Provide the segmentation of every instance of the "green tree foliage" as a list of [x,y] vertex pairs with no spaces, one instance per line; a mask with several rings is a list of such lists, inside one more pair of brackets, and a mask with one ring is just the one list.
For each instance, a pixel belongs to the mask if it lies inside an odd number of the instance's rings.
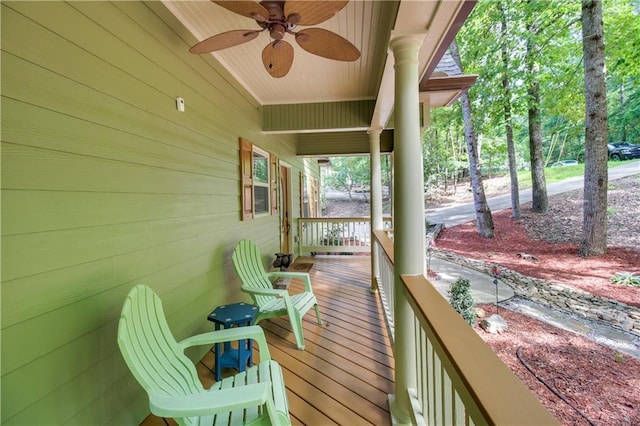
[[608,96],[609,126],[609,136],[611,141],[619,141],[624,140],[634,143],[640,143],[640,0],[628,1],[608,0],[603,2],[604,14],[604,30],[605,34]]
[[458,278],[455,282],[451,284],[448,290],[449,301],[451,305],[463,318],[469,325],[474,326],[477,318],[475,310],[475,303],[471,291],[471,285],[468,279]]
[[453,189],[458,178],[468,174],[468,164],[461,111],[458,104],[450,108],[442,108],[433,110],[431,118],[431,126],[426,129],[423,135],[423,167],[426,189],[444,186],[448,188],[449,182],[453,183]]
[[[370,159],[368,155],[366,156],[353,156],[331,157],[329,161],[330,165],[327,171],[323,177],[323,186],[334,189],[348,192],[350,197],[355,188],[369,188],[370,184]],[[382,185],[388,187],[390,183],[390,162],[387,154],[381,157]]]
[[330,167],[329,171],[325,176],[324,182],[330,188],[346,191],[350,194],[355,187],[369,184],[370,175],[369,170],[369,157],[365,156],[347,156],[343,157],[334,157],[330,159]]
[[[505,104],[510,106],[517,168],[530,167],[527,112],[530,99],[527,93],[530,78],[535,77],[539,82],[543,162],[548,165],[556,161],[567,159],[584,160],[585,99],[580,2],[559,0],[531,1],[486,0],[478,3],[457,37],[466,74],[478,74],[478,80],[469,92],[473,102],[474,124],[479,140],[506,144],[506,129]],[[626,140],[632,143],[640,143],[640,26],[640,0],[603,0],[604,33],[606,46],[607,90],[610,141]],[[462,133],[459,105],[455,103],[452,107],[433,110],[431,126],[423,137],[425,157],[425,182],[443,187],[445,169],[450,177],[455,163],[466,160],[466,151],[451,149]],[[483,174],[489,175],[489,159],[493,170],[508,169],[508,157],[506,151],[502,154],[482,148],[479,152]],[[527,22],[535,23],[538,30],[531,42],[535,47],[532,57],[538,67],[534,77],[526,72],[525,56],[527,40],[531,35],[526,32]],[[510,84],[509,93],[505,93],[502,81],[505,70]],[[504,12],[507,20],[506,33],[501,29],[501,17]],[[503,61],[502,49],[507,51],[508,61]]]
[[[486,175],[508,167],[513,177],[514,168],[531,167],[534,196],[534,210],[543,211],[547,208],[535,200],[544,201],[547,195],[535,197],[545,188],[544,167],[558,160],[575,159],[585,164],[586,183],[596,176],[600,186],[607,180],[593,166],[606,160],[606,140],[640,143],[640,14],[640,0],[602,0],[602,16],[605,45],[606,91],[600,92],[588,102],[585,95],[594,84],[585,81],[583,46],[582,3],[577,1],[545,0],[489,0],[478,3],[457,37],[467,74],[478,74],[478,80],[469,92],[473,105],[474,116],[473,123],[480,146],[478,152],[482,173]],[[459,135],[461,127],[457,118],[446,119],[451,113],[438,111],[433,114],[432,126],[424,138],[426,182],[430,184],[441,183],[443,167],[446,171],[468,154],[451,148],[452,135]],[[605,140],[601,136],[585,135],[585,128],[592,128],[585,120],[585,111],[593,101],[604,98],[605,94],[608,119]],[[600,242],[604,240],[592,225],[597,222],[586,220],[595,213],[587,209],[584,224],[585,242]],[[602,245],[583,244],[582,254],[603,252]],[[507,136],[512,130],[514,151],[496,149],[499,144],[507,144]],[[592,200],[598,212],[606,208],[606,202]]]

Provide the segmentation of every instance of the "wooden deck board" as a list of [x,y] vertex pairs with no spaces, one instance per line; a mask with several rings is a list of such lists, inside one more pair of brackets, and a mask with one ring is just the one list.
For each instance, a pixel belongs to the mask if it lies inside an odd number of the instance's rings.
[[[318,326],[313,309],[305,315],[303,322],[306,351],[298,351],[288,318],[277,318],[263,321],[259,324],[264,328],[272,357],[281,364],[287,389],[292,423],[296,425],[383,425],[390,424],[387,396],[393,392],[394,360],[379,299],[370,293],[370,258],[366,256],[320,256],[308,258],[299,258],[298,262],[315,263],[310,272],[313,289],[319,304],[324,325]],[[213,381],[213,356],[210,352],[198,365],[199,375],[207,388]],[[289,287],[291,293],[302,290],[302,282],[293,279]],[[233,370],[223,371],[232,375]]]
[[[356,373],[360,375],[373,372],[370,379],[381,383],[384,387],[384,382],[377,377],[378,376],[389,381],[393,381],[393,370],[388,366],[381,363],[354,350],[355,346],[351,344],[348,340],[343,340],[344,344],[337,344],[319,334],[308,333],[305,328],[305,341],[306,347],[305,351],[301,351],[300,356],[312,356],[328,362],[335,368]],[[289,343],[282,348],[294,356],[298,356],[294,353],[290,353],[290,349],[295,349],[295,339],[287,324],[274,319],[261,324],[266,331],[277,335]],[[267,335],[267,340],[271,343]]]
[[[339,423],[343,424],[367,422],[375,424],[384,424],[384,420],[389,418],[385,408],[380,407],[380,403],[375,403],[364,396],[355,393],[354,387],[350,387],[348,382],[340,383],[329,377],[319,372],[312,376],[303,378],[285,368],[285,380],[290,388],[305,391],[300,397],[311,395],[322,396],[311,400],[306,399],[308,404],[315,406],[329,413],[332,419]],[[369,398],[379,393],[385,397],[382,393],[375,390],[369,390]],[[323,402],[330,401],[336,408],[330,408],[331,404]],[[300,364],[300,368],[305,368],[304,364]],[[354,407],[358,407],[358,412],[354,411]],[[307,384],[314,387],[306,387]],[[381,397],[380,401],[385,400]],[[297,364],[292,361],[293,365]]]
[[[273,340],[273,344],[292,358],[306,364],[307,368],[302,373],[305,377],[309,376],[316,377],[320,374],[331,378],[338,383],[346,384],[354,394],[361,394],[373,401],[376,395],[373,391],[378,390],[384,394],[382,401],[376,401],[382,407],[386,405],[386,394],[392,392],[392,381],[380,375],[378,371],[363,367],[359,362],[358,357],[354,355],[352,360],[338,355],[325,348],[320,347],[308,341],[306,351],[292,352],[298,349],[290,349],[294,341],[290,339],[277,341]],[[270,323],[267,331],[271,333],[273,329]],[[282,367],[289,367],[284,363]],[[270,336],[267,337],[271,344]],[[279,362],[281,361],[272,355]]]

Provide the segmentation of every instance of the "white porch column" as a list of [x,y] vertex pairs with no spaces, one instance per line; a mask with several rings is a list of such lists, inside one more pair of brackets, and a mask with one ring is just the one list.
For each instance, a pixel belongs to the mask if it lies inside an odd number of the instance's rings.
[[370,213],[371,237],[372,241],[371,248],[371,293],[378,293],[377,278],[379,277],[378,252],[378,246],[373,243],[373,230],[383,228],[382,205],[382,186],[381,169],[380,146],[380,136],[383,129],[368,129],[370,148]]
[[395,196],[394,225],[395,319],[395,395],[390,400],[392,412],[398,424],[409,424],[411,420],[409,413],[411,409],[407,389],[416,388],[415,341],[412,333],[414,317],[399,278],[400,274],[423,275],[425,266],[425,226],[422,152],[421,146],[418,77],[418,54],[424,35],[400,35],[391,39],[390,46],[394,55],[395,82],[394,139],[395,171],[394,192]]

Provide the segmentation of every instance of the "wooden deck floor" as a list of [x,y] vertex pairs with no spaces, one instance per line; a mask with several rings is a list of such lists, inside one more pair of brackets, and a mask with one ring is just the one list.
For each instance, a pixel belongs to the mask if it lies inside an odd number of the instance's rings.
[[[298,351],[287,317],[262,321],[260,325],[265,329],[272,358],[278,361],[283,368],[287,388],[291,419],[294,425],[386,425],[390,423],[387,395],[393,392],[394,361],[380,303],[375,295],[370,295],[370,258],[366,256],[334,256],[322,257],[298,258],[296,262],[314,263],[310,272],[313,289],[319,303],[323,322],[322,326],[317,325],[313,309],[303,318],[306,351]],[[213,382],[213,357],[211,352],[197,366],[206,388]],[[143,425],[171,424],[175,423],[150,416]],[[302,283],[294,279],[290,287],[292,293],[302,290]]]

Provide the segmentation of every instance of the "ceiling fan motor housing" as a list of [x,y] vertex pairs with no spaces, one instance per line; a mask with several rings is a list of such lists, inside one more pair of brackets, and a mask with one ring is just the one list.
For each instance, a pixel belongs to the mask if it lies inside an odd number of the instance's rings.
[[284,9],[284,1],[263,1],[259,3],[268,11],[269,15],[268,20],[274,22],[272,21],[279,22],[285,22]]
[[259,3],[268,11],[268,19],[265,20],[262,15],[254,16],[254,18],[258,24],[261,27],[269,30],[270,36],[275,40],[282,40],[287,32],[289,32],[296,28],[296,23],[300,21],[301,17],[298,13],[293,13],[288,17],[285,18],[284,11],[284,1],[263,1]]

